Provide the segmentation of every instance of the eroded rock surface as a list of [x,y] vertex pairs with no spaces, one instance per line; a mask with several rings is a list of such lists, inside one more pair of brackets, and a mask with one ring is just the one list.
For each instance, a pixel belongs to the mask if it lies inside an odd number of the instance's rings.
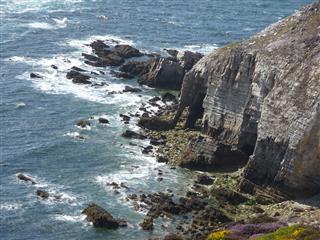
[[[190,148],[195,154],[195,159],[212,167],[216,164],[232,163],[242,158],[246,160],[251,157],[245,170],[242,188],[249,184],[274,187],[284,193],[293,196],[320,193],[320,39],[320,1],[307,6],[290,17],[270,26],[260,33],[246,41],[235,43],[219,49],[207,56],[202,58],[186,75],[183,82],[179,107],[174,123],[178,120],[183,110],[188,106],[189,112],[186,125],[191,128],[197,119],[202,118],[202,132],[212,140],[201,139],[192,143]],[[205,144],[207,140],[210,147],[206,150]]]

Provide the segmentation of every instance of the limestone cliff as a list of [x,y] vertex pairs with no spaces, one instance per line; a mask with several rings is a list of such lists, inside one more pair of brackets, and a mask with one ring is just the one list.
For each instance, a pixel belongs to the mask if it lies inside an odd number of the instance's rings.
[[307,6],[286,19],[270,26],[260,33],[246,41],[235,43],[219,49],[199,61],[184,77],[181,93],[180,102],[175,121],[179,119],[184,108],[189,107],[189,112],[186,124],[192,127],[197,119],[202,118],[202,126],[203,136],[193,140],[190,146],[190,152],[194,153],[191,159],[186,158],[182,161],[181,166],[207,168],[234,162],[240,163],[249,159],[245,170],[243,187],[251,183],[263,186],[272,186],[288,194],[296,196],[320,192],[320,1]]

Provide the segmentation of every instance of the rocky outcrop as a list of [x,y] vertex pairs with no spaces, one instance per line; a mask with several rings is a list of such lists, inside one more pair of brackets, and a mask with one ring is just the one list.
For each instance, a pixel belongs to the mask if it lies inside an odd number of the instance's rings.
[[184,70],[182,66],[178,63],[164,58],[153,59],[149,64],[149,71],[142,76],[138,81],[140,84],[144,84],[153,87],[171,89],[180,89],[184,75]]
[[202,118],[202,130],[205,137],[195,140],[191,143],[190,150],[193,154],[194,161],[199,161],[206,166],[212,167],[225,164],[239,163],[250,158],[244,173],[243,189],[249,184],[265,186],[271,186],[292,197],[320,192],[320,39],[319,31],[320,17],[320,1],[307,6],[290,17],[270,26],[260,33],[246,41],[235,43],[219,49],[199,61],[184,77],[179,106],[174,122],[177,122],[183,110],[188,107],[188,117],[186,123],[187,127],[192,127],[197,119]]
[[199,53],[194,53],[189,51],[179,52],[175,50],[168,51],[173,54],[170,58],[158,57],[152,58],[145,62],[137,61],[131,61],[127,63],[120,67],[120,71],[129,75],[138,77],[138,83],[146,85],[152,87],[158,88],[178,90],[181,88],[183,78],[186,72],[191,69],[193,65],[203,57],[203,55]]
[[114,218],[113,217],[110,213],[103,208],[95,204],[90,204],[89,206],[84,209],[82,213],[86,215],[87,217],[86,216],[87,221],[92,222],[92,223],[94,227],[112,229],[116,229],[120,227],[126,226],[126,225],[125,221],[120,219],[118,220]]
[[85,63],[92,66],[98,67],[115,66],[119,66],[125,62],[125,59],[136,57],[139,57],[143,55],[139,50],[129,45],[117,45],[112,48],[104,43],[104,42],[100,40],[97,40],[88,45],[92,48],[94,55],[83,53],[82,55],[85,59]]

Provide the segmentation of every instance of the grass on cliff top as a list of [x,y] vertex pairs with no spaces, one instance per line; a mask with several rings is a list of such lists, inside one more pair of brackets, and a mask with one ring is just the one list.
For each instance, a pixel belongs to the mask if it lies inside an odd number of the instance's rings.
[[319,240],[320,238],[320,233],[319,231],[312,228],[300,226],[299,225],[296,225],[292,226],[281,228],[276,231],[272,233],[267,234],[257,238],[254,239],[256,240]]
[[[308,227],[297,225],[292,225],[294,226],[284,227],[279,229],[271,233],[256,236],[252,236],[248,239],[250,240],[319,240],[320,238],[320,231],[310,227]],[[248,238],[241,237],[241,232],[239,233],[233,234],[235,233],[229,230],[221,230],[212,233],[208,236],[207,240],[243,240]]]

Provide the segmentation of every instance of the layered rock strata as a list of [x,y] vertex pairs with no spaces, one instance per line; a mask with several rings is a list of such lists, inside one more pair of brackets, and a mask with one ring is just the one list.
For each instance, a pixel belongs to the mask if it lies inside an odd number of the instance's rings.
[[[192,127],[197,119],[202,118],[202,132],[212,140],[197,139],[192,142],[190,150],[195,156],[195,168],[200,159],[200,167],[212,167],[226,163],[238,162],[250,158],[245,169],[243,187],[251,183],[266,186],[272,186],[292,196],[298,196],[320,192],[320,27],[320,1],[307,6],[290,17],[270,26],[260,33],[245,41],[228,45],[201,59],[184,77],[179,107],[173,123],[177,122],[182,112],[186,108],[190,109],[186,123],[187,127]],[[207,141],[211,151],[203,151]]]

